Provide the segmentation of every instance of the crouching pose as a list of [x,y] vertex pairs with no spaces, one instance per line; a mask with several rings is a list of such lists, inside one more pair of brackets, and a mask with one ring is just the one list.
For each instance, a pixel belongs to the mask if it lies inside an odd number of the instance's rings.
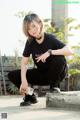
[[[68,56],[72,54],[72,53],[68,46],[64,44],[60,41],[56,39],[54,35],[47,33],[43,31],[43,24],[41,20],[37,14],[31,13],[33,14],[26,15],[23,21],[23,29],[24,33],[27,37],[27,39],[23,53],[23,55],[21,63],[21,70],[17,70],[11,71],[8,75],[9,80],[14,84],[20,89],[20,93],[24,95],[24,99],[22,100],[25,100],[20,103],[20,106],[26,106],[30,105],[34,103],[37,103],[37,99],[34,93],[34,91],[32,91],[32,94],[29,90],[29,85],[46,85],[50,85],[52,90],[58,90],[58,91],[60,90],[56,88],[58,88],[61,81],[65,78],[67,70],[67,65],[66,61],[65,56]],[[32,54],[32,57],[34,62],[36,66],[36,68],[28,69],[27,66],[30,54]]]

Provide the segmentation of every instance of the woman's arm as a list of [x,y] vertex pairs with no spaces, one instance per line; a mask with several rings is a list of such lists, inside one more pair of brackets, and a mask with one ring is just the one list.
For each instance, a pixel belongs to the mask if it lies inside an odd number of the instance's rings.
[[69,56],[73,54],[73,52],[69,46],[67,44],[66,46],[60,49],[54,50],[51,51],[52,55],[60,55]]
[[27,69],[28,59],[30,58],[26,57],[22,57],[21,64],[21,82],[24,82],[26,79],[26,75]]
[[22,57],[21,64],[21,80],[20,93],[23,94],[28,92],[28,84],[26,76],[27,68],[28,61],[28,57]]
[[47,58],[51,55],[60,55],[69,56],[73,54],[73,53],[69,46],[68,45],[60,49],[54,50],[49,49],[49,50],[40,56],[36,58],[36,59],[38,63],[40,61],[45,62]]

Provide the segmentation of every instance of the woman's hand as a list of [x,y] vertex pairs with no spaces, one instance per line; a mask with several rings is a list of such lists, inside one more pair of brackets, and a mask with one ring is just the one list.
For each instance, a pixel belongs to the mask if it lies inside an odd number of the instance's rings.
[[45,60],[49,57],[49,53],[47,52],[43,54],[36,58],[37,62],[42,61],[43,63],[47,61]]
[[27,80],[25,81],[23,81],[20,86],[20,94],[24,95],[27,94],[28,94],[28,85]]

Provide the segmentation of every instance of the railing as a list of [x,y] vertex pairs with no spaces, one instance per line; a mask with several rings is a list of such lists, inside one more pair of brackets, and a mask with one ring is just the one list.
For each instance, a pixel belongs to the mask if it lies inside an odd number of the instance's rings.
[[16,69],[14,65],[14,67],[12,66],[0,66],[0,92],[1,96],[2,94],[6,95],[7,93],[7,87],[9,83],[8,76],[7,76],[9,72]]

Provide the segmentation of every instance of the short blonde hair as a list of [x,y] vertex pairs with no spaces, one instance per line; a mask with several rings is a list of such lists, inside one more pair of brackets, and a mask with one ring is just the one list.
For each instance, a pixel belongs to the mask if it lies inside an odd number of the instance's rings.
[[23,31],[26,36],[30,39],[32,39],[32,37],[28,32],[30,23],[34,21],[38,22],[36,23],[41,23],[41,33],[43,29],[43,23],[39,16],[37,14],[33,13],[32,13],[30,14],[29,14],[24,17],[23,24]]

